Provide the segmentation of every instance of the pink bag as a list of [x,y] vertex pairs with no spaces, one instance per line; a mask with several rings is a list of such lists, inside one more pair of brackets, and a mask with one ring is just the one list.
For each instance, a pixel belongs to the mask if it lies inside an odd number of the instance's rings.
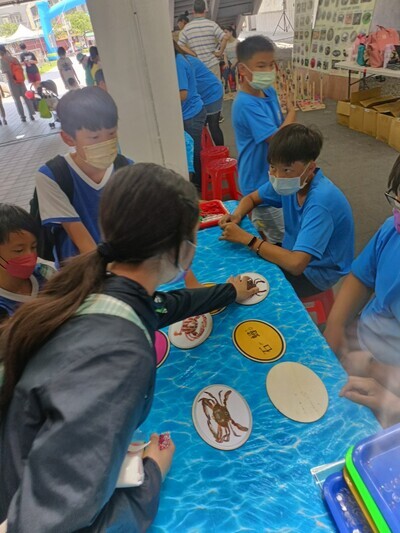
[[400,43],[399,35],[396,29],[392,28],[386,28],[382,26],[378,26],[378,30],[370,34],[367,39],[367,53],[369,66],[376,68],[382,67],[384,62],[384,53],[386,45],[399,45]]

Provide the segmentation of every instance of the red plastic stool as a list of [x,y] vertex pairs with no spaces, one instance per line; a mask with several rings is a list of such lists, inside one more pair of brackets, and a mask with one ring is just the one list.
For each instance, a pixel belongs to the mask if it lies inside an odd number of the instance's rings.
[[327,290],[309,297],[303,298],[301,300],[304,305],[311,316],[316,315],[317,325],[321,325],[326,323],[327,319],[332,308],[334,303],[334,294],[332,289]]
[[201,144],[201,149],[203,150],[212,147],[214,147],[214,142],[207,126],[204,126],[202,131]]
[[[205,184],[205,188],[202,184],[202,189],[203,199],[209,199],[209,194],[211,194],[211,199],[217,199],[222,200],[224,195],[229,194],[230,198],[234,200],[239,200],[239,194],[236,187],[235,178],[237,174],[237,160],[232,158],[223,158],[208,163],[207,166],[206,171],[208,175]],[[229,186],[223,188],[222,183],[225,180]],[[208,184],[211,183],[211,191],[208,191]]]
[[[201,171],[202,191],[207,191],[209,180],[207,182],[208,176],[207,167],[208,163],[214,160],[225,158],[229,158],[229,148],[224,146],[212,146],[212,147],[202,150],[200,154],[201,160]],[[210,197],[202,197],[205,199],[211,199],[211,195]]]

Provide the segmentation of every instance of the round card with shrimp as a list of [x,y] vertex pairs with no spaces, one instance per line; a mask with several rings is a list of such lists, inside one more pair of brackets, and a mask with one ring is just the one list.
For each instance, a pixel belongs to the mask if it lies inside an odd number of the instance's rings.
[[252,415],[249,407],[246,401],[241,394],[229,386],[216,384],[208,386],[201,390],[197,395],[193,403],[192,412],[192,416],[195,428],[199,435],[206,443],[215,448],[222,450],[233,450],[243,445],[248,439],[252,430]]
[[270,363],[278,360],[284,355],[286,348],[285,340],[281,332],[269,323],[259,320],[247,320],[240,323],[236,326],[233,332],[233,341],[235,346],[246,358],[263,363]]
[[254,287],[258,287],[258,292],[240,304],[244,305],[254,305],[264,300],[268,295],[270,288],[269,283],[266,278],[259,274],[254,272],[249,272],[241,274],[241,278],[245,276],[249,278],[247,284],[249,289]]
[[321,379],[309,368],[299,363],[293,362],[285,362],[276,365],[269,372],[267,376],[266,383],[267,392],[271,401],[280,412],[287,417],[295,421],[306,423],[317,421],[324,415],[328,407],[328,394],[325,386]]
[[186,350],[196,347],[203,343],[209,336],[212,330],[212,316],[208,313],[206,314],[190,317],[184,320],[171,325],[168,330],[168,335],[171,343],[178,348]]

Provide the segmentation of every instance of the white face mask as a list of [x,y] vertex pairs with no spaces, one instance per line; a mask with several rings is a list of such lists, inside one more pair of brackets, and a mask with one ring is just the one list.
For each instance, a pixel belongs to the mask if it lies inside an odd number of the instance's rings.
[[118,153],[118,140],[117,138],[95,144],[82,147],[83,148],[85,155],[84,161],[93,167],[98,169],[105,170],[111,166],[115,159]]
[[309,166],[309,163],[300,176],[291,178],[278,178],[274,176],[269,173],[269,179],[272,186],[277,193],[282,196],[291,195],[296,193],[307,185],[307,179],[301,185],[301,179],[304,174],[307,170]]

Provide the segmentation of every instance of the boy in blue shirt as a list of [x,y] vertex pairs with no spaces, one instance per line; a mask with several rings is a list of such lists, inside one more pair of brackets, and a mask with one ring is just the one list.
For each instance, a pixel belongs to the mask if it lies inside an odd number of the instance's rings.
[[[388,190],[385,194],[394,214],[387,219],[353,263],[350,274],[346,277],[329,316],[324,334],[328,342],[349,374],[366,378],[373,378],[386,388],[400,397],[400,237],[400,156],[396,161],[389,177]],[[352,381],[343,394],[351,399],[356,391],[367,396],[369,388],[363,388],[370,383],[362,380]],[[364,404],[368,405],[368,398]]]
[[53,268],[38,261],[37,252],[37,244],[39,237],[39,228],[33,218],[24,210],[18,206],[7,204],[0,204],[0,322],[10,317],[22,303],[30,301],[35,298],[46,280],[55,272]]
[[[264,259],[280,266],[299,297],[307,297],[328,289],[349,272],[354,254],[354,224],[350,205],[342,192],[325,176],[316,164],[323,142],[322,135],[318,132],[299,124],[291,124],[279,130],[271,140],[268,156],[270,167],[269,180],[257,190],[244,197],[232,215],[227,215],[219,222],[223,230],[221,239],[242,244]],[[240,228],[238,224],[250,211],[260,205],[274,206],[283,209],[285,229],[282,247],[256,237]]]
[[184,129],[192,138],[194,142],[194,166],[195,172],[192,181],[198,190],[201,191],[201,163],[200,159],[202,130],[206,122],[207,113],[202,100],[198,91],[194,70],[188,60],[182,49],[181,49],[174,40],[174,47],[179,90],[182,110]]
[[66,171],[72,182],[73,193],[71,198],[65,193],[53,171],[48,164],[41,167],[36,176],[36,187],[42,224],[58,230],[56,251],[58,263],[72,256],[93,250],[101,239],[98,223],[99,205],[102,191],[116,168],[133,162],[118,154],[118,140],[117,136],[118,114],[115,102],[107,92],[97,87],[87,87],[65,94],[58,104],[57,111],[61,124],[61,137],[68,146],[73,147],[74,151],[64,156],[61,161],[66,167]]
[[[287,101],[288,114],[284,119],[275,89],[273,87],[275,80],[275,48],[273,43],[268,39],[262,36],[254,36],[246,39],[237,45],[238,72],[241,80],[240,89],[237,95],[232,108],[232,120],[238,154],[238,165],[239,189],[243,195],[247,195],[256,190],[268,181],[268,164],[267,160],[269,145],[273,137],[280,128],[294,122],[296,117],[294,107],[288,94]],[[265,234],[271,243],[281,243],[283,236],[283,227],[282,210],[274,207],[259,206],[252,211],[252,221],[261,234]]]

